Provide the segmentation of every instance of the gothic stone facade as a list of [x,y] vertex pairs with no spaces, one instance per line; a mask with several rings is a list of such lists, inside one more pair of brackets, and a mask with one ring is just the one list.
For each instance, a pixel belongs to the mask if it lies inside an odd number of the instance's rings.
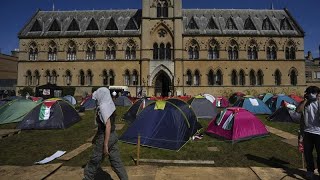
[[18,84],[18,89],[27,86],[35,87],[50,82],[62,86],[69,86],[76,87],[76,93],[91,92],[92,87],[116,85],[121,86],[128,86],[132,95],[136,95],[138,90],[142,90],[149,95],[173,95],[208,93],[215,95],[219,95],[237,91],[256,93],[271,92],[285,92],[294,91],[302,93],[306,86],[304,58],[304,32],[287,10],[217,9],[182,9],[182,0],[142,0],[142,9],[138,10],[49,11],[38,11],[23,28],[19,34],[20,44]]

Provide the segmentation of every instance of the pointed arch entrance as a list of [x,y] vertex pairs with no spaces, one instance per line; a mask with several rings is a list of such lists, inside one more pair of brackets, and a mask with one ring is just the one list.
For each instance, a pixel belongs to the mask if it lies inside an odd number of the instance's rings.
[[159,71],[155,77],[154,82],[155,95],[157,96],[161,96],[165,97],[170,95],[172,87],[171,83],[171,79],[168,75],[167,73],[162,70],[160,71]]

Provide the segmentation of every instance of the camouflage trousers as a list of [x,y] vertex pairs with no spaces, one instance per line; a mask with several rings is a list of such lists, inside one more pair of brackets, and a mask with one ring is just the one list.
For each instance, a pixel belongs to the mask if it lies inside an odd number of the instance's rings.
[[[84,179],[87,180],[92,180],[94,179],[98,169],[100,168],[101,163],[104,159],[105,158],[103,153],[104,145],[104,133],[97,133],[93,141],[94,145],[93,154],[91,157],[84,170]],[[109,156],[109,160],[112,168],[115,173],[116,173],[120,180],[127,180],[128,176],[120,157],[120,154],[119,149],[117,145],[118,138],[116,132],[111,132],[110,137],[108,144]]]

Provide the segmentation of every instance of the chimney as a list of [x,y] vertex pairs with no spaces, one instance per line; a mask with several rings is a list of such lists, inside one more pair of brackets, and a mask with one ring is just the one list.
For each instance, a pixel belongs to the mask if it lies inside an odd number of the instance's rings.
[[309,60],[313,60],[312,54],[311,51],[308,51],[306,59]]
[[19,49],[13,49],[15,50],[11,51],[11,55],[15,57],[18,57],[19,53]]

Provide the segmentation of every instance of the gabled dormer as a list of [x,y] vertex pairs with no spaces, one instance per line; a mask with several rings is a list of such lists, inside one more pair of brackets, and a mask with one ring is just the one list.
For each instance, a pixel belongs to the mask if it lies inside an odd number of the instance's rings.
[[193,16],[190,20],[187,28],[190,29],[199,29],[199,28]]
[[51,24],[50,29],[49,27],[49,31],[61,31],[60,25],[57,20],[58,19],[54,19],[54,20]]
[[91,31],[95,31],[99,30],[99,28],[94,18],[92,18],[89,23],[86,29],[86,30]]
[[42,27],[38,19],[36,19],[36,20],[32,26],[32,29],[31,27],[30,32],[37,32],[42,31]]
[[68,31],[80,31],[79,25],[77,21],[75,20],[77,19],[73,19],[70,24],[67,30]]
[[213,18],[210,18],[210,19],[207,25],[207,29],[213,29],[211,30],[218,29],[218,27]]
[[232,17],[229,17],[226,23],[226,29],[231,30],[237,30],[237,28],[234,21]]
[[245,20],[244,29],[245,30],[256,30],[256,28],[251,18],[249,17]]
[[108,24],[107,25],[105,30],[118,30],[118,28],[116,22],[115,22],[113,17],[112,16]]
[[289,21],[286,17],[282,19],[280,23],[280,30],[293,30],[293,29],[290,23],[289,22]]
[[262,30],[275,30],[274,27],[271,22],[269,18],[267,16],[263,21],[262,26]]
[[138,30],[138,26],[136,22],[133,18],[130,18],[130,19],[127,24],[125,28],[125,30]]

